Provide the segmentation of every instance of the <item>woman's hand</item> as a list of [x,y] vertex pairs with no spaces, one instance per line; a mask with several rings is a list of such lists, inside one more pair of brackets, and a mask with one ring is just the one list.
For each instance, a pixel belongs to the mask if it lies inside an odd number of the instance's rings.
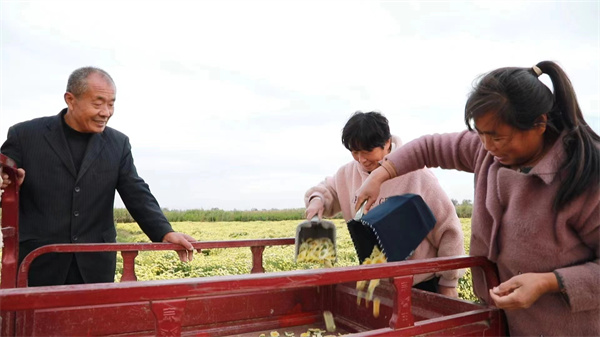
[[529,308],[540,297],[544,294],[550,292],[559,292],[559,287],[558,282],[554,273],[526,273],[515,276],[489,291],[492,300],[498,308],[507,310]]
[[311,220],[316,214],[320,220],[322,217],[324,210],[324,203],[321,197],[314,197],[310,199],[308,207],[306,208],[305,215],[306,219]]
[[376,200],[380,192],[381,184],[390,178],[389,174],[383,167],[379,167],[371,173],[359,189],[355,192],[355,211],[357,211],[365,200],[367,200],[367,203],[364,209],[364,215],[369,211]]

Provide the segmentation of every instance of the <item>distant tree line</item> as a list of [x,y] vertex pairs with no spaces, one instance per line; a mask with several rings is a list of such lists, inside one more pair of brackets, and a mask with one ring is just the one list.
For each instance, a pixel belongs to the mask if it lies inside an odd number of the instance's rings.
[[[205,210],[201,209],[185,210],[171,210],[163,208],[164,213],[169,222],[212,222],[253,221],[273,221],[296,220],[304,220],[305,208],[289,209],[264,209],[260,210],[256,209],[242,211],[238,210],[227,211],[216,208]],[[459,218],[470,218],[472,214],[472,204],[471,200],[464,200],[459,204],[457,200],[453,199],[452,200]],[[131,223],[135,221],[125,208],[114,208],[114,214],[116,223]],[[341,212],[332,218],[338,219],[342,219]]]
[[[260,210],[254,209],[247,211],[234,210],[230,211],[222,210],[217,208],[213,208],[208,210],[199,209],[187,210],[170,210],[164,207],[162,210],[169,222],[229,222],[238,221],[242,222],[247,221],[272,221],[295,220],[300,220],[304,219],[304,209],[282,209]],[[115,208],[114,213],[115,221],[118,223],[136,222],[125,208]]]

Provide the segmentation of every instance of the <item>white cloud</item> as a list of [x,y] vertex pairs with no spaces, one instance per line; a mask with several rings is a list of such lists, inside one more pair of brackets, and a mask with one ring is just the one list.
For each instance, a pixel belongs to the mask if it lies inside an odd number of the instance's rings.
[[[489,1],[467,2],[264,1],[1,1],[1,65],[0,142],[4,141],[8,127],[20,121],[58,113],[65,106],[62,97],[69,73],[79,66],[96,65],[110,72],[118,86],[116,111],[110,125],[130,136],[137,167],[163,207],[179,209],[189,208],[260,209],[302,207],[303,192],[352,158],[340,143],[340,129],[354,110],[379,110],[389,118],[392,131],[406,142],[426,133],[464,130],[463,109],[472,81],[482,73],[503,66],[529,66],[545,59],[558,61],[570,76],[587,119],[598,128],[600,83],[599,10],[597,2],[515,2]],[[472,199],[472,175],[438,170],[439,181],[452,199]]]

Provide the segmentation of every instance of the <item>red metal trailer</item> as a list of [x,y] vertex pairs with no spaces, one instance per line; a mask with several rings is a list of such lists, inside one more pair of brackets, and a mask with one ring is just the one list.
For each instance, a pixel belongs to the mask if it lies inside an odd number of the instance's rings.
[[[2,197],[2,231],[4,238],[0,292],[1,336],[258,336],[262,335],[299,336],[310,328],[321,330],[323,335],[382,336],[446,335],[459,336],[505,336],[503,315],[497,308],[448,297],[412,288],[413,275],[444,270],[468,268],[482,268],[491,287],[498,284],[494,265],[483,257],[442,258],[351,267],[266,273],[262,267],[262,254],[266,246],[294,245],[294,238],[205,242],[194,243],[195,249],[249,247],[253,253],[252,274],[157,281],[135,281],[134,260],[139,251],[156,250],[173,250],[181,247],[165,243],[49,245],[29,254],[18,268],[18,189],[11,184]],[[26,282],[30,264],[39,255],[51,252],[87,252],[91,251],[120,251],[123,257],[123,275],[119,283],[34,287],[28,288]],[[375,317],[371,308],[357,304],[356,280],[382,279],[381,285],[375,289],[375,296],[381,299],[380,314]],[[0,154],[0,162],[13,181],[16,168],[13,161]],[[330,311],[335,319],[336,331],[326,333],[323,311]]]

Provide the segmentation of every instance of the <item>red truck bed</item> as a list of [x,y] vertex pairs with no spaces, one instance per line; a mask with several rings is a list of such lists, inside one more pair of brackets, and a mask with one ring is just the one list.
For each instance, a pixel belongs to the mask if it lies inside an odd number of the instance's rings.
[[[310,328],[325,330],[323,311],[330,311],[335,319],[336,331],[322,332],[322,336],[345,334],[356,336],[412,336],[416,335],[489,336],[505,336],[504,322],[501,310],[412,288],[413,275],[427,272],[474,267],[484,269],[489,286],[498,284],[494,266],[486,258],[470,257],[442,258],[351,267],[266,273],[262,267],[262,252],[266,246],[294,244],[294,238],[208,242],[195,243],[195,248],[250,247],[253,253],[253,274],[244,275],[135,282],[134,258],[140,250],[171,250],[179,247],[169,244],[90,244],[45,246],[31,253],[17,269],[16,263],[18,224],[18,189],[9,186],[2,199],[2,231],[5,236],[2,260],[2,276],[0,291],[1,336],[259,336],[264,333],[267,337],[276,332],[285,337],[293,333],[297,337]],[[27,288],[26,283],[29,266],[35,257],[47,252],[102,251],[122,251],[124,259],[123,277],[119,283],[55,286]],[[356,280],[382,279],[375,291],[375,296],[381,299],[380,315],[374,318],[372,304],[367,309],[364,300],[357,306]],[[8,174],[14,174],[14,163],[0,154],[0,162]]]

